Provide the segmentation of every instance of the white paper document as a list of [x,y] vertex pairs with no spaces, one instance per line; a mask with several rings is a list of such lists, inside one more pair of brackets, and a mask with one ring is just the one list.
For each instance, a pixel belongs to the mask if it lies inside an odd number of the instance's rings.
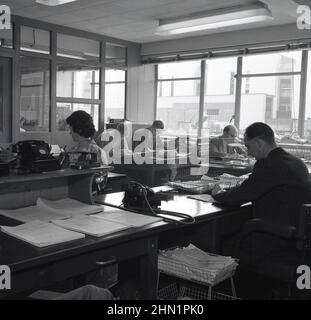
[[0,228],[2,232],[24,241],[38,247],[44,247],[84,238],[86,238],[84,234],[64,229],[55,225],[51,223],[36,220],[17,226],[13,227],[7,226],[1,226]]
[[53,220],[52,222],[57,225],[64,228],[75,231],[81,232],[88,235],[99,237],[118,232],[126,229],[130,229],[131,227],[127,225],[112,221],[109,221],[98,217],[92,216],[78,216],[63,220]]
[[63,219],[72,217],[77,215],[86,214],[92,214],[97,213],[102,211],[102,206],[86,204],[69,198],[54,201],[40,198],[38,198],[36,205],[34,205],[16,209],[0,209],[0,215],[2,215],[24,223],[29,222],[36,220],[46,221],[46,222],[50,221],[54,219]]
[[194,195],[188,196],[188,198],[202,201],[211,203],[215,201],[213,197],[211,195],[207,194],[203,194],[199,195]]
[[121,223],[128,226],[135,227],[140,227],[151,224],[157,222],[164,220],[160,217],[151,216],[142,214],[133,213],[128,211],[121,210],[119,211],[103,212],[95,215],[93,216],[98,217],[107,220],[116,222]]

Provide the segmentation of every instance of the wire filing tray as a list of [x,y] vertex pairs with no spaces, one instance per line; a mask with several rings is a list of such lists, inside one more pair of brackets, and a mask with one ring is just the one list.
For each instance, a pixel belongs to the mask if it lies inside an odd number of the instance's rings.
[[[174,255],[168,254],[165,252],[160,252],[158,259],[158,270],[163,273],[191,281],[210,286],[214,286],[223,281],[234,276],[235,271],[238,264],[237,260],[233,259],[230,263],[224,264],[223,266],[215,268],[216,267],[211,268],[207,266],[197,266],[193,264],[187,263],[175,258]],[[193,253],[193,261],[197,259],[197,253]],[[211,256],[217,257],[217,255],[208,254]],[[191,254],[187,257],[191,259]]]
[[190,193],[199,194],[206,193],[214,188],[215,184],[215,182],[196,180],[198,181],[188,181],[184,182],[178,181],[172,181],[167,183],[169,186],[174,188],[175,189],[183,191]]
[[205,177],[204,179],[191,181],[171,181],[167,183],[172,188],[183,191],[190,193],[199,194],[210,192],[216,185],[220,185],[223,188],[228,189],[237,186],[242,183],[245,179],[245,177],[225,176],[226,177],[219,176],[221,177]]
[[[174,282],[158,290],[158,300],[183,300],[187,299],[200,300],[210,300],[208,288],[202,288],[188,284],[186,285]],[[239,300],[241,299],[233,296],[217,292],[212,292],[211,300]]]

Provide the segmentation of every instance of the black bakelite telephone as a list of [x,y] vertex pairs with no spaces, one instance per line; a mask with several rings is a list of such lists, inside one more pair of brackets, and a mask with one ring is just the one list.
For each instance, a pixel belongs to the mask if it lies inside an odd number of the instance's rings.
[[[163,214],[166,216],[164,219],[166,221],[184,224],[191,224],[195,222],[194,218],[189,215],[181,213],[168,211],[164,211],[158,208],[161,204],[162,197],[161,193],[157,193],[153,190],[147,186],[135,181],[130,181],[127,186],[122,202],[124,207],[125,208],[130,211],[139,212],[146,214],[157,216]],[[167,218],[171,215],[172,216],[183,218],[183,220],[177,221],[174,219]]]

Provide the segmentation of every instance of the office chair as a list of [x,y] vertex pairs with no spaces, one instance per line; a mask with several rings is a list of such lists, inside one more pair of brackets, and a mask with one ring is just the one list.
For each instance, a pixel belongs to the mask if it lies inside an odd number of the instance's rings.
[[287,287],[287,298],[292,298],[292,289],[296,287],[296,281],[298,276],[296,272],[299,265],[306,265],[310,266],[311,228],[311,204],[305,204],[302,208],[300,214],[298,226],[282,226],[270,224],[261,219],[253,219],[249,221],[244,225],[235,249],[239,251],[239,256],[241,256],[241,249],[247,238],[255,234],[265,234],[281,239],[286,240],[287,245],[282,249],[272,251],[269,255],[259,259],[248,259],[248,261],[240,261],[241,268],[245,271],[267,278]]

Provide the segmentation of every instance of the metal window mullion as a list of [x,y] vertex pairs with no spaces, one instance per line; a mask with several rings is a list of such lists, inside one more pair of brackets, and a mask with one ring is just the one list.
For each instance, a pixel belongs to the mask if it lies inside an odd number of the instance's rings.
[[51,74],[50,79],[50,123],[51,137],[52,143],[56,143],[56,126],[57,128],[56,121],[57,108],[56,101],[56,84],[57,86],[56,80],[57,76],[56,75],[56,67],[57,69],[56,63],[57,39],[57,35],[55,31],[51,31],[53,32],[50,32],[50,51],[52,59],[51,60],[50,70]]
[[157,119],[157,114],[158,98],[158,83],[159,85],[158,74],[159,70],[158,69],[158,65],[153,66],[155,67],[155,77],[156,81],[155,82],[154,92],[155,100],[154,98],[154,103],[153,118],[154,120]]
[[287,72],[273,73],[269,73],[251,74],[241,74],[242,79],[243,78],[260,77],[280,76],[286,76],[301,75],[301,72],[299,71],[295,71],[297,72]]
[[170,78],[162,79],[158,79],[158,82],[163,82],[178,81],[184,81],[195,80],[199,80],[202,78],[200,77],[191,77],[187,78]]
[[305,113],[306,115],[306,94],[307,78],[308,58],[308,51],[306,50],[302,50],[301,69],[300,90],[299,108],[298,127],[298,133],[300,137],[304,137]]
[[238,57],[237,62],[237,70],[236,83],[235,102],[235,112],[234,110],[235,119],[234,121],[235,125],[238,129],[239,131],[240,127],[241,107],[241,102],[242,82],[242,69],[243,61],[242,57]]
[[15,23],[13,33],[13,43],[14,53],[12,65],[12,142],[14,143],[20,140],[20,109],[21,87],[21,72],[20,49],[19,51],[20,43],[20,28],[21,28],[19,24]]
[[198,135],[199,139],[201,138],[202,128],[202,124],[204,109],[204,103],[205,91],[204,93],[205,87],[205,75],[206,67],[205,60],[202,60],[201,63],[201,68],[200,87],[199,108],[199,112],[198,131]]
[[98,127],[100,133],[105,127],[105,115],[106,111],[105,102],[105,78],[106,58],[106,43],[107,42],[104,41],[100,42],[100,64],[101,62],[100,70],[99,83],[100,81],[99,88],[100,101],[99,116],[99,122]]
[[101,100],[95,99],[76,98],[68,97],[56,97],[56,102],[72,103],[79,104],[100,104],[101,102]]

